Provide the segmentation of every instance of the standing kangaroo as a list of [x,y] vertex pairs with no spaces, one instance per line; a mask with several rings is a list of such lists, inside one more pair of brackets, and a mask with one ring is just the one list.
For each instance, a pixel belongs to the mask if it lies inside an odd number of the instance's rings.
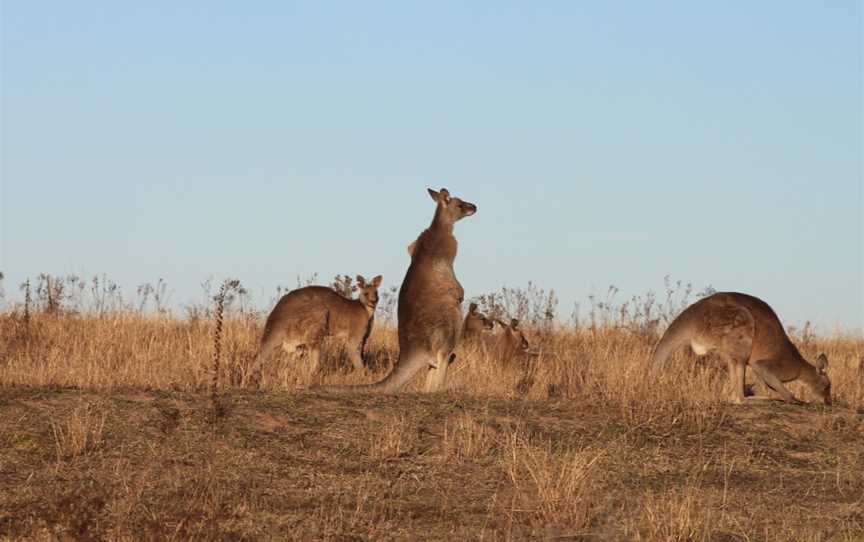
[[476,303],[469,304],[469,310],[463,322],[461,336],[461,340],[466,341],[482,337],[486,333],[490,331],[494,328],[494,321],[488,318],[479,311]]
[[662,364],[675,350],[688,343],[696,355],[700,356],[715,350],[728,365],[734,401],[741,405],[745,399],[745,372],[748,364],[766,386],[777,393],[787,402],[800,403],[784,386],[785,382],[800,380],[826,405],[831,405],[831,384],[827,374],[828,360],[824,354],[820,355],[815,366],[804,359],[786,334],[776,314],[767,303],[755,297],[740,293],[715,293],[695,303],[683,311],[671,324],[655,347],[651,356],[651,365]]
[[461,305],[465,292],[454,274],[453,265],[457,251],[457,242],[453,234],[454,223],[477,212],[477,206],[452,196],[443,188],[439,191],[427,190],[436,206],[432,222],[408,249],[411,261],[399,291],[397,310],[398,322],[399,357],[390,374],[378,383],[361,386],[334,386],[326,389],[346,391],[351,389],[390,392],[400,389],[422,369],[428,368],[426,391],[439,391],[445,383],[448,366],[455,356],[453,352],[460,336],[462,321]]
[[331,336],[344,339],[349,357],[356,371],[364,369],[362,355],[373,325],[375,308],[378,302],[378,290],[383,276],[377,276],[367,283],[359,274],[356,278],[359,289],[359,298],[352,300],[344,297],[328,287],[310,286],[294,290],[283,296],[268,316],[255,362],[255,379],[259,383],[263,363],[281,346],[291,354],[299,347],[306,347],[309,352],[312,375],[318,370],[321,345],[325,337]]

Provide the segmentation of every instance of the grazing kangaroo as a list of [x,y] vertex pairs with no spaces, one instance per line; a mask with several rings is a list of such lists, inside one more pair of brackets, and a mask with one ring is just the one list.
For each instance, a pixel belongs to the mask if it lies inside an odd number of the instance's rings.
[[507,363],[511,360],[519,358],[525,358],[529,353],[529,344],[522,330],[519,326],[519,320],[514,318],[510,321],[509,325],[495,318],[495,320],[503,330],[497,336],[495,351],[499,359],[503,363]]
[[[755,297],[740,293],[729,292],[713,294],[689,306],[673,321],[653,350],[651,357],[651,367],[661,364],[676,350],[687,343],[699,357],[713,350],[728,364],[734,402],[741,404],[745,401],[745,372],[748,364],[766,386],[777,393],[787,402],[800,403],[784,386],[785,382],[800,380],[826,405],[831,405],[831,384],[827,374],[828,360],[824,354],[820,355],[815,365],[804,359],[786,334],[776,314],[767,303]],[[755,397],[751,399],[765,399],[765,397]]]
[[373,325],[375,308],[378,302],[378,290],[383,276],[377,276],[367,283],[359,274],[356,278],[359,289],[359,297],[353,300],[344,297],[328,287],[310,286],[294,290],[283,296],[268,316],[255,362],[255,379],[259,383],[263,363],[281,346],[290,354],[300,347],[308,348],[313,375],[318,369],[321,345],[324,338],[330,336],[344,339],[349,357],[356,371],[364,369],[362,355]]
[[469,304],[469,310],[463,322],[461,337],[461,341],[466,341],[476,339],[493,330],[494,326],[494,321],[488,318],[479,311],[476,303]]
[[411,261],[399,291],[397,310],[398,322],[399,357],[389,375],[377,383],[361,386],[332,386],[325,388],[333,391],[364,390],[390,392],[398,390],[424,368],[428,368],[426,391],[437,391],[444,386],[449,363],[455,358],[454,350],[460,335],[462,322],[461,303],[464,297],[464,290],[455,275],[453,267],[458,245],[453,233],[454,224],[461,219],[476,213],[477,207],[473,204],[452,196],[443,188],[439,191],[427,190],[436,206],[432,222],[408,249]]

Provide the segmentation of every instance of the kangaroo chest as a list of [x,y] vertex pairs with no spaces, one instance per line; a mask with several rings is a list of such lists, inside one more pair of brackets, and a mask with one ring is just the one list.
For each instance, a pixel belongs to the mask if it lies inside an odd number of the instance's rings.
[[457,303],[461,303],[464,298],[464,290],[456,277],[451,263],[443,261],[439,261],[434,264],[432,269],[433,285],[433,289],[438,291],[450,298],[456,300]]

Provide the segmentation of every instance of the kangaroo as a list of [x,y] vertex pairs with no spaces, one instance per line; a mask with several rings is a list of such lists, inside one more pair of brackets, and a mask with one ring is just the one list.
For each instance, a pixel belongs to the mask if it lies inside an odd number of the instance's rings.
[[497,319],[494,320],[503,330],[496,336],[495,351],[499,359],[503,363],[507,363],[511,360],[519,358],[525,359],[529,354],[529,343],[522,330],[519,326],[519,320],[514,318],[510,321],[509,325]]
[[[776,392],[787,402],[800,403],[784,386],[785,382],[800,380],[826,405],[831,405],[831,384],[827,374],[828,361],[824,353],[819,356],[816,363],[812,364],[805,360],[788,337],[778,317],[769,305],[760,299],[746,294],[731,292],[714,294],[689,306],[673,321],[653,350],[650,363],[653,368],[662,363],[675,351],[687,343],[698,357],[714,350],[728,364],[734,403],[743,404],[745,400],[745,372],[748,364],[768,388]],[[766,399],[766,397],[753,397],[749,399]]]
[[475,339],[494,329],[494,321],[488,318],[479,311],[476,303],[470,303],[468,313],[464,318],[461,334],[461,340],[465,341]]
[[364,370],[362,355],[374,322],[374,312],[378,302],[378,290],[383,276],[376,276],[369,283],[359,274],[356,278],[360,293],[357,299],[347,299],[330,288],[321,286],[310,286],[294,290],[283,296],[268,316],[255,362],[256,381],[260,383],[260,374],[264,363],[280,345],[291,354],[301,347],[308,348],[312,374],[318,370],[321,344],[325,337],[330,336],[344,339],[349,357],[355,370]]
[[464,290],[455,275],[453,267],[458,244],[453,234],[454,223],[477,212],[476,205],[452,196],[446,188],[438,191],[427,189],[436,206],[432,222],[409,247],[411,262],[399,291],[397,309],[398,325],[399,357],[389,375],[377,383],[361,386],[333,386],[325,388],[332,391],[367,390],[389,393],[401,388],[424,368],[429,368],[425,389],[430,392],[440,390],[445,383],[448,366],[455,358],[454,350],[461,332],[462,319],[461,304],[464,298]]

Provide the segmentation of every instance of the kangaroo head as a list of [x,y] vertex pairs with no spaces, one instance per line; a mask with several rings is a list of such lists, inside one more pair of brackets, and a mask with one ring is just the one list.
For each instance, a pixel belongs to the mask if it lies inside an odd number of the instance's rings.
[[469,306],[469,311],[465,318],[464,327],[464,331],[469,334],[491,331],[494,327],[494,322],[479,311],[476,303],[471,303]]
[[379,299],[378,292],[378,287],[380,286],[382,279],[381,275],[374,277],[370,282],[366,282],[363,276],[357,275],[356,280],[359,290],[358,300],[371,311],[374,311]]
[[527,339],[519,326],[519,320],[515,319],[511,319],[510,326],[510,331],[513,336],[516,340],[515,344],[520,352],[527,352],[529,349],[529,344]]
[[512,318],[509,325],[497,320],[496,321],[503,329],[503,336],[508,349],[512,350],[515,353],[527,353],[529,350],[529,343],[522,330],[519,326],[519,320]]
[[432,199],[436,202],[437,206],[435,217],[436,221],[440,221],[445,224],[450,225],[463,218],[474,214],[477,210],[476,205],[451,196],[449,192],[445,187],[438,191],[427,189]]
[[819,398],[826,405],[831,405],[831,383],[827,373],[828,363],[827,356],[822,352],[817,359],[816,363],[813,364],[816,371],[815,377],[805,381],[813,394]]

